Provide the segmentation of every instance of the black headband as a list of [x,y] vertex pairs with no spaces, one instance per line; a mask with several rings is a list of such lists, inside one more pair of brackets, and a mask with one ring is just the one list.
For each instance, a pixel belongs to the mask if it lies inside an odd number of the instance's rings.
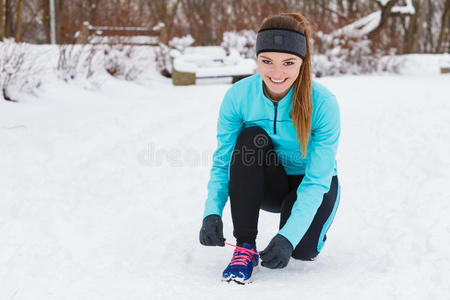
[[304,59],[306,55],[306,38],[304,34],[294,30],[279,28],[269,28],[260,30],[257,35],[256,46],[256,55],[262,52],[281,52],[296,55]]

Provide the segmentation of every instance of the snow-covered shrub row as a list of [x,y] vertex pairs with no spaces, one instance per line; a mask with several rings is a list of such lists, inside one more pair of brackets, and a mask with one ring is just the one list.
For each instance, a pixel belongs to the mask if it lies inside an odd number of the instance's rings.
[[[388,58],[395,54],[395,50],[388,53],[383,53],[380,51],[373,53],[371,49],[371,41],[366,38],[350,38],[342,36],[336,36],[325,34],[319,31],[316,35],[316,41],[312,40],[314,54],[312,55],[314,74],[319,77],[322,76],[330,76],[344,74],[362,74],[380,71],[397,72],[399,67],[398,60],[394,61]],[[223,41],[221,45],[229,53],[231,49],[235,49],[239,52],[241,56],[248,58],[255,58],[256,31],[248,30],[244,30],[237,32],[225,32],[223,36]]]
[[[313,71],[316,77],[327,76],[332,76],[346,74],[363,74],[377,72],[398,72],[400,61],[391,59],[396,51],[392,49],[389,53],[385,53],[380,50],[373,52],[371,45],[371,41],[365,37],[350,37],[342,35],[326,34],[317,31],[315,38],[312,42],[313,54],[312,58],[313,62]],[[169,42],[169,46],[162,44],[157,48],[155,54],[158,71],[163,75],[170,76],[172,69],[173,61],[176,56],[183,54],[184,50],[195,42],[190,35],[180,38],[175,38]],[[256,32],[249,30],[244,30],[237,32],[224,32],[222,46],[228,55],[234,50],[238,51],[241,57],[255,59]]]
[[4,42],[0,42],[0,99],[12,101],[17,101],[18,99],[16,95],[19,92],[24,92],[34,94],[37,89],[41,84],[41,77],[44,66],[35,62],[39,61],[33,51],[30,51],[31,45],[22,43],[18,44],[11,40],[7,40]]
[[59,46],[59,56],[57,68],[58,77],[67,82],[67,81],[79,78],[88,80],[97,81],[99,77],[104,76],[106,73],[117,78],[132,81],[137,80],[142,73],[150,66],[153,59],[153,54],[148,47],[141,47],[126,45],[91,45],[63,45]]
[[223,37],[223,41],[221,45],[227,52],[229,54],[233,48],[234,49],[237,50],[242,57],[247,58],[255,58],[256,56],[255,50],[256,40],[257,35],[255,31],[249,30],[242,30],[237,32],[224,32]]
[[57,78],[67,82],[78,79],[85,88],[98,88],[105,81],[105,77],[112,76],[122,80],[146,82],[157,76],[155,69],[154,47],[148,46],[106,45],[37,45],[16,43],[11,39],[0,43],[0,100],[20,101],[20,93],[36,94],[37,90],[43,83],[51,81]]
[[344,74],[362,74],[376,72],[398,72],[399,65],[398,61],[394,61],[388,58],[396,54],[393,48],[389,53],[385,53],[380,50],[374,52],[371,48],[371,41],[365,37],[354,37],[336,36],[325,34],[321,32],[317,32],[316,39],[313,44],[314,53],[312,57],[313,72],[317,77],[326,76],[332,76]]

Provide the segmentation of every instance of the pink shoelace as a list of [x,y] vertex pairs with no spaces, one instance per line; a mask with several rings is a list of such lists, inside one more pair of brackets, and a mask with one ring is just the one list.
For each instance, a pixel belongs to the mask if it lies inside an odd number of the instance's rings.
[[252,255],[259,255],[259,253],[252,250],[241,247],[224,242],[228,245],[236,248],[236,250],[235,250],[230,264],[231,266],[236,265],[247,265],[248,262],[252,260]]

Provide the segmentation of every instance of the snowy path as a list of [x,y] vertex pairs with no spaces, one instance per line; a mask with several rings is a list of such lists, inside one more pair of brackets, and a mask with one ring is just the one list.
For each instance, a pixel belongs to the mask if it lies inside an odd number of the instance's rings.
[[[0,299],[231,299],[247,297],[265,299],[284,297],[306,299],[381,299],[441,299],[450,294],[449,281],[450,192],[447,187],[450,177],[450,129],[449,76],[422,77],[372,76],[321,79],[337,95],[341,106],[343,132],[338,155],[338,164],[342,189],[341,204],[320,258],[314,262],[291,261],[288,267],[280,272],[261,268],[253,284],[245,287],[222,284],[218,278],[232,255],[232,248],[207,248],[199,245],[198,238],[212,154],[215,148],[215,127],[219,104],[228,84],[215,84],[173,88],[167,81],[155,82],[149,89],[112,79],[98,93],[58,84],[46,86],[39,99],[31,99],[25,103],[0,102]],[[276,232],[277,215],[262,213],[258,245],[261,250]],[[224,211],[225,236],[232,242],[231,220],[228,204]]]

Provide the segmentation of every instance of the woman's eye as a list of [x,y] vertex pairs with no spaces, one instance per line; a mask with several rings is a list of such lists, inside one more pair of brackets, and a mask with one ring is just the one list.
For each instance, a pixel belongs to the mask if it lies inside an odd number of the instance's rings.
[[265,64],[269,64],[272,62],[269,60],[263,60],[261,61]]
[[289,66],[294,64],[294,62],[289,61],[284,63],[286,64],[284,65]]

